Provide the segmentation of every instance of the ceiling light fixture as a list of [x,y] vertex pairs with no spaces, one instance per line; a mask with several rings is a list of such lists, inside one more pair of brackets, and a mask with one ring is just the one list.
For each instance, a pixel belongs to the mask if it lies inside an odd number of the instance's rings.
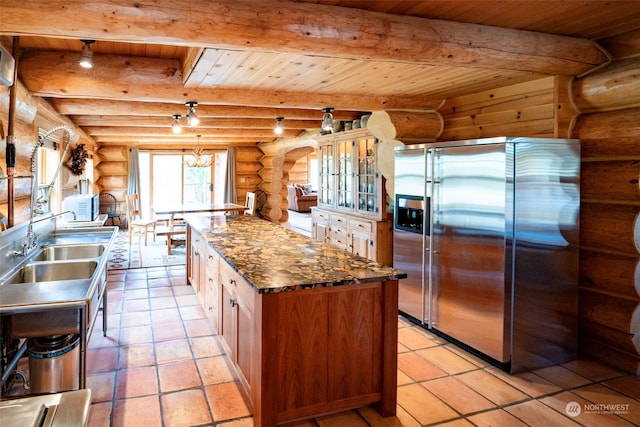
[[173,121],[171,126],[174,134],[178,134],[182,132],[182,127],[180,121],[181,115],[177,114],[172,116],[173,117]]
[[200,122],[200,121],[196,113],[195,108],[198,104],[196,101],[190,101],[185,104],[188,107],[186,116],[187,120],[187,124],[190,126],[197,126]]
[[209,155],[205,155],[204,150],[200,149],[199,142],[201,135],[196,135],[197,139],[197,147],[192,150],[193,159],[186,159],[185,162],[186,166],[193,168],[195,167],[202,168],[211,166],[213,160],[213,156]]
[[327,107],[323,109],[324,113],[322,120],[321,126],[322,130],[328,132],[332,132],[333,126],[333,116],[331,113],[334,109],[331,107]]
[[277,117],[276,120],[276,125],[274,129],[274,133],[278,135],[280,135],[283,133],[284,127],[283,120],[285,119],[282,117]]
[[93,68],[93,53],[91,49],[90,45],[96,41],[94,40],[81,40],[84,44],[82,48],[82,52],[80,58],[78,62],[79,65],[84,68],[89,69]]

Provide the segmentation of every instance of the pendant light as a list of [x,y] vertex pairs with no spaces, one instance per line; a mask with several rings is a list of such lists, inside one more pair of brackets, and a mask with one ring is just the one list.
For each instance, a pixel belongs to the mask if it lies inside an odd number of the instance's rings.
[[197,145],[192,151],[193,159],[186,159],[185,162],[186,166],[193,168],[202,168],[211,166],[213,159],[213,155],[205,155],[204,150],[199,147],[199,142],[201,135],[196,135],[197,139]]
[[173,121],[171,126],[174,134],[180,134],[182,131],[182,127],[180,123],[180,121],[181,115],[176,114],[176,115],[171,116],[173,117]]
[[334,109],[330,107],[327,107],[323,109],[324,113],[322,120],[321,125],[322,130],[328,132],[332,132],[333,126],[333,117],[331,113]]
[[277,135],[281,135],[283,133],[284,127],[283,120],[285,119],[282,117],[277,117],[276,120],[276,125],[274,129],[274,133]]
[[185,104],[188,107],[186,116],[187,120],[187,124],[190,126],[198,126],[200,122],[200,121],[196,113],[195,108],[198,104],[196,101],[190,101]]
[[84,44],[82,48],[82,52],[78,62],[79,65],[84,68],[89,69],[93,68],[93,54],[90,45],[96,41],[94,40],[81,40]]

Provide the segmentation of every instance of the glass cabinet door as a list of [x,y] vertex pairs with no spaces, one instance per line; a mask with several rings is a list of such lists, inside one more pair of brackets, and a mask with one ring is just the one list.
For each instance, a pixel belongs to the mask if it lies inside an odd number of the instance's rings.
[[376,213],[379,209],[376,198],[376,194],[378,186],[377,179],[379,179],[376,169],[376,137],[363,137],[357,139],[356,143],[357,147],[357,163],[358,167],[357,180],[357,199],[356,212],[370,215]]
[[328,144],[319,146],[320,156],[319,181],[319,194],[318,203],[323,205],[332,206],[333,204],[335,174],[334,167],[334,163],[333,144]]
[[337,207],[351,210],[353,207],[353,149],[354,142],[350,140],[340,141],[336,144],[337,156],[337,169],[336,173],[337,187]]

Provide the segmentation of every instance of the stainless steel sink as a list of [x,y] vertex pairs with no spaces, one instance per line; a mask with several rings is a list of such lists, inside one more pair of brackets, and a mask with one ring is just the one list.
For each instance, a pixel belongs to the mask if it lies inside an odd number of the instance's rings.
[[49,261],[68,260],[88,258],[96,258],[101,256],[104,252],[105,246],[101,244],[71,244],[67,245],[53,245],[44,247],[40,253],[32,260],[37,261]]
[[90,260],[86,261],[66,262],[61,261],[53,262],[39,262],[29,263],[23,266],[12,276],[4,283],[8,284],[44,282],[84,279],[91,279],[98,264],[96,261]]
[[79,233],[74,231],[57,231],[51,235],[49,239],[43,244],[50,245],[72,245],[81,244],[102,243],[107,244],[111,239],[111,231],[99,232],[94,231],[90,232]]

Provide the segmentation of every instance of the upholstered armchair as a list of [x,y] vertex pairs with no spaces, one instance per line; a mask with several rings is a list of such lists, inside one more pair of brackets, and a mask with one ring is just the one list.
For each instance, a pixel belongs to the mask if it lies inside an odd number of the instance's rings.
[[309,186],[294,185],[287,185],[288,195],[288,209],[300,212],[310,212],[311,208],[312,207],[317,205],[317,193],[311,193]]

